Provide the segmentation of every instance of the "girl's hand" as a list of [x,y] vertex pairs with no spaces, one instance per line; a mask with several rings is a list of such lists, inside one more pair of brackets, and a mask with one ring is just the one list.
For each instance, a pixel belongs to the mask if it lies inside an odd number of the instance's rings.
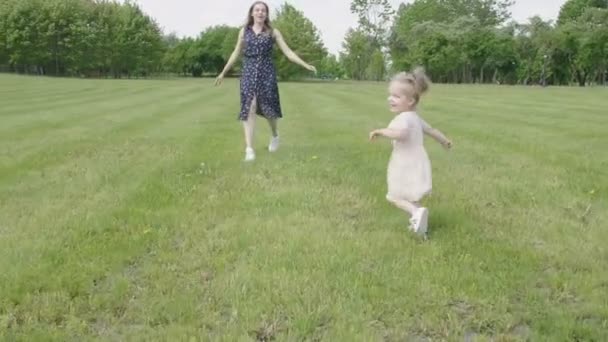
[[451,149],[453,145],[453,144],[450,140],[445,140],[442,144],[445,149]]
[[377,138],[377,137],[382,135],[382,134],[381,130],[373,130],[369,135],[369,140],[372,141]]
[[306,65],[306,67],[305,68],[310,71],[315,72],[313,73],[317,74],[317,71],[315,67],[311,65]]

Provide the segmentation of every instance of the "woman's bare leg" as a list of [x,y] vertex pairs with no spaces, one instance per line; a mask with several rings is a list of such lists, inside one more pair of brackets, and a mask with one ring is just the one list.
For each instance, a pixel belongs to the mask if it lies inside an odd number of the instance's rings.
[[254,136],[256,110],[257,102],[255,96],[252,100],[247,120],[243,122],[245,138],[246,148],[253,148]]

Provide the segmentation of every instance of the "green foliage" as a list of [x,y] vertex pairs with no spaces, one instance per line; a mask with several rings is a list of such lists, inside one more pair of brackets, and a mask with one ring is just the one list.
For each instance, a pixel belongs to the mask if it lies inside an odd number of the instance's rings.
[[191,38],[185,38],[167,46],[167,50],[163,58],[163,63],[164,71],[168,72],[172,72],[183,75],[192,74],[195,69],[202,73],[200,66],[197,67],[197,52],[196,41]]
[[608,0],[568,0],[562,6],[559,13],[558,20],[559,25],[565,24],[569,22],[575,21],[583,15],[587,9],[592,8],[608,8]]
[[608,58],[608,9],[588,8],[584,13],[579,20],[567,22],[559,26],[556,30],[557,51],[562,55],[566,57],[567,67],[579,85],[584,86],[588,83],[593,81],[605,83]]
[[[347,32],[338,58],[328,55],[315,25],[298,9],[287,3],[282,5],[273,19],[275,27],[281,31],[289,47],[305,61],[316,66],[322,78],[346,77],[357,80],[383,80],[389,72],[405,70],[422,64],[435,82],[582,85],[605,84],[608,73],[608,0],[569,0],[562,6],[557,22],[545,21],[535,16],[523,23],[508,22],[512,0],[418,0],[402,4],[395,14],[387,0],[352,0],[350,10],[358,17],[358,26]],[[0,69],[15,72],[32,74],[86,77],[143,77],[159,72],[196,76],[218,74],[227,62],[235,47],[239,28],[222,25],[204,29],[198,37],[178,38],[175,34],[163,35],[157,23],[142,11],[134,1],[88,0],[0,0]],[[280,80],[297,79],[309,74],[305,69],[293,63],[277,48],[274,55]],[[239,73],[240,65],[238,60],[230,72]]]
[[319,77],[324,78],[330,79],[341,78],[345,75],[345,71],[342,65],[335,55],[330,54],[323,58],[319,65],[317,69],[318,71]]
[[372,38],[375,44],[380,46],[384,46],[385,41],[388,30],[388,25],[394,13],[394,11],[388,0],[353,0],[350,7],[351,12],[357,15],[358,19],[359,29]]
[[366,74],[368,79],[376,81],[380,81],[384,79],[386,75],[386,63],[384,55],[378,48],[372,54],[370,58],[370,63],[367,69]]
[[355,30],[351,29],[347,32],[343,47],[344,52],[343,52],[340,59],[346,72],[347,77],[351,79],[358,80],[366,79],[366,71],[372,60],[369,51],[373,51],[373,42],[367,34],[360,30]]
[[397,12],[389,39],[389,48],[393,61],[394,70],[408,69],[414,64],[424,64],[435,77],[444,81],[459,82],[470,82],[476,79],[485,80],[489,74],[484,73],[488,64],[501,65],[505,62],[500,56],[489,56],[500,40],[496,37],[495,26],[508,19],[511,0],[417,0],[410,4],[402,4]]
[[[520,24],[514,23],[499,26],[508,16],[509,1],[456,1],[418,0],[399,8],[390,36],[389,45],[394,71],[408,69],[415,65],[424,65],[435,82],[459,82],[539,84],[569,84],[574,81],[582,86],[592,83],[605,83],[608,45],[606,9],[597,8],[603,6],[601,1],[587,1],[582,8],[581,1],[570,1],[564,5],[560,17],[561,23],[557,26],[538,17],[531,17],[528,22]],[[578,20],[565,20],[566,16]],[[468,10],[462,4],[468,4]]]
[[55,75],[110,75],[117,77],[137,75],[144,76],[159,69],[163,53],[161,31],[153,19],[143,13],[135,3],[128,1],[122,4],[108,1],[68,0],[24,0],[22,1],[3,1],[0,6],[0,62],[9,63],[16,71]]
[[204,71],[216,74],[221,72],[236,44],[236,40],[238,36],[238,28],[236,28],[225,26],[218,26],[209,28],[203,32],[197,44],[198,50],[197,59]]
[[[288,3],[284,3],[277,12],[276,17],[273,21],[274,25],[281,33],[288,46],[303,60],[312,65],[318,65],[327,54],[327,52],[320,37],[319,31],[309,19],[305,17],[303,13]],[[298,65],[293,63],[281,52],[277,45],[275,53],[278,77],[283,80],[300,78],[310,73]]]

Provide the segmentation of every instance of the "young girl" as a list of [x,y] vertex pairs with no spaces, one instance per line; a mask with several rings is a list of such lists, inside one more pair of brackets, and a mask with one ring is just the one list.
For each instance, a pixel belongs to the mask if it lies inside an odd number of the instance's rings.
[[383,136],[392,140],[393,149],[388,168],[387,177],[388,189],[387,200],[394,205],[410,214],[410,229],[426,237],[428,217],[428,209],[420,206],[419,202],[425,195],[429,194],[432,188],[431,167],[429,159],[423,145],[424,134],[428,134],[448,149],[453,145],[441,132],[430,127],[416,112],[416,108],[422,94],[428,90],[430,81],[422,68],[417,68],[411,73],[402,72],[396,75],[390,83],[388,100],[391,112],[397,114],[387,128],[375,130],[370,133],[370,140]]

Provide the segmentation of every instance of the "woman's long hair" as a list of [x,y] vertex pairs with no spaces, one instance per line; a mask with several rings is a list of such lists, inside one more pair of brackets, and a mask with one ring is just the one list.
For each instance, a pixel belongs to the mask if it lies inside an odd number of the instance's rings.
[[264,22],[264,26],[263,30],[268,32],[272,31],[272,28],[270,20],[270,14],[269,7],[265,2],[261,1],[255,1],[251,6],[248,12],[248,16],[246,22],[245,27],[250,27],[253,25],[254,21],[252,16],[253,14],[254,7],[259,4],[261,4],[265,6],[266,10],[266,18]]

